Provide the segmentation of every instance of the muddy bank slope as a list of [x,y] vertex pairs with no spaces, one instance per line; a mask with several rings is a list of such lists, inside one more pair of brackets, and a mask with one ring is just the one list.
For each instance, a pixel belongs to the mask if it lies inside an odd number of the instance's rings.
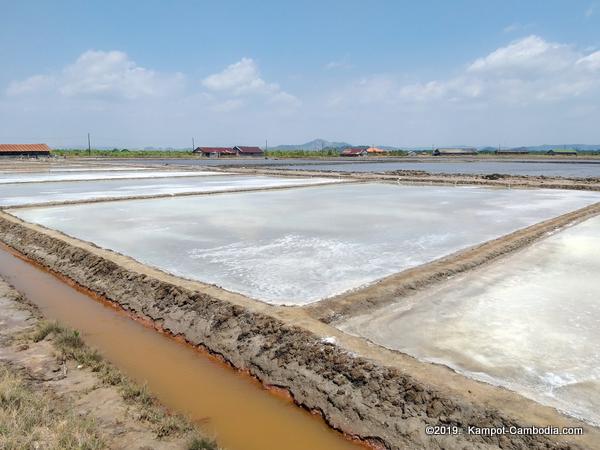
[[0,406],[6,408],[4,417],[0,412],[0,448],[16,448],[125,449],[185,450],[195,441],[206,443],[204,450],[218,450],[217,445],[207,439],[203,441],[196,434],[191,424],[184,418],[168,414],[167,410],[152,400],[140,386],[134,384],[79,340],[79,335],[55,323],[45,321],[36,308],[0,277],[0,374],[1,384]]
[[[216,289],[190,288],[200,284],[189,282],[177,282],[175,278],[141,266],[120,256],[24,222],[0,212],[0,238],[7,244],[33,260],[69,278],[141,317],[153,321],[157,327],[184,338],[192,344],[202,346],[242,370],[246,370],[264,383],[288,390],[298,404],[322,415],[331,426],[385,448],[460,449],[569,449],[598,447],[600,440],[598,431],[508,392],[467,380],[454,382],[470,388],[463,393],[439,387],[414,376],[408,366],[387,365],[378,360],[351,353],[304,326],[308,318],[293,322],[270,312],[277,310],[248,301],[246,305],[236,296],[215,295]],[[585,434],[579,437],[552,437],[521,435],[484,436],[464,434],[456,436],[430,436],[425,433],[426,425],[456,425],[464,429],[470,426],[488,427],[544,425],[550,424],[558,426],[584,426]],[[444,373],[443,379],[464,380],[448,370],[418,363],[423,371]],[[506,404],[512,405],[511,415],[498,411]],[[489,393],[482,399],[473,393]]]

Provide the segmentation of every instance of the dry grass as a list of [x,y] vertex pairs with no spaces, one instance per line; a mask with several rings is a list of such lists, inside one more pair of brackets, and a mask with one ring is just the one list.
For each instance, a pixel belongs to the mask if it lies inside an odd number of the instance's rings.
[[[196,432],[195,426],[184,416],[169,413],[148,390],[145,384],[141,385],[132,381],[109,363],[105,361],[99,353],[85,344],[78,332],[64,327],[56,322],[40,321],[36,330],[29,336],[35,343],[48,338],[59,353],[58,357],[62,360],[73,360],[97,373],[98,377],[104,385],[118,388],[124,400],[136,407],[138,420],[149,423],[159,439],[172,436],[184,436],[189,433],[195,435],[190,442],[197,446],[189,447],[195,449],[218,450],[214,441],[195,436]],[[201,443],[205,447],[198,447]]]
[[106,448],[105,444],[96,431],[93,421],[76,415],[56,407],[56,402],[48,394],[33,387],[17,372],[4,365],[0,365],[0,449],[10,450],[42,448],[47,449],[71,449],[92,450]]
[[54,322],[40,321],[36,330],[31,336],[31,340],[34,342],[39,342],[46,338],[49,334],[61,332],[63,328],[56,322],[52,321]]

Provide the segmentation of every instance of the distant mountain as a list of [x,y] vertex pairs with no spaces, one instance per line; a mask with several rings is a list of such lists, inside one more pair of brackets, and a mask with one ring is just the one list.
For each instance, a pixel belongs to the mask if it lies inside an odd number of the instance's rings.
[[282,150],[280,151],[293,150],[318,151],[322,149],[329,148],[342,148],[351,147],[351,144],[344,142],[333,142],[321,139],[316,139],[309,142],[303,144],[291,145],[281,145],[273,147],[269,147],[268,150]]

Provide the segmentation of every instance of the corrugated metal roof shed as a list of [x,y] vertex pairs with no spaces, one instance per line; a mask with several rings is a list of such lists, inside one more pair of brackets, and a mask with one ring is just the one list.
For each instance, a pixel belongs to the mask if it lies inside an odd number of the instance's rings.
[[474,148],[438,148],[433,151],[433,155],[457,155],[476,154],[478,153],[476,149]]
[[0,153],[4,153],[17,154],[21,153],[24,154],[33,154],[37,153],[42,154],[49,154],[51,150],[47,144],[0,144]]
[[240,153],[245,154],[262,154],[263,150],[256,146],[235,146],[234,149],[235,150]]
[[565,155],[577,155],[577,150],[573,149],[552,149],[547,152],[547,154],[554,155],[552,154]]

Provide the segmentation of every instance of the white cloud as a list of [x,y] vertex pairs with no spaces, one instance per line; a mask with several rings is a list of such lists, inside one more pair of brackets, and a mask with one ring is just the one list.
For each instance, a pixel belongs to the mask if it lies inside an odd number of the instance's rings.
[[327,70],[342,69],[350,69],[354,67],[351,63],[349,63],[345,58],[341,60],[336,60],[328,62],[325,66],[326,71]]
[[586,18],[589,18],[593,16],[595,12],[597,5],[596,3],[592,4],[586,9],[585,13],[584,13]]
[[590,70],[600,71],[600,51],[595,51],[595,52],[581,58],[577,61],[577,65],[586,68]]
[[[262,75],[256,61],[244,58],[194,84],[187,82],[182,74],[164,72],[140,65],[125,53],[117,51],[86,51],[65,67],[9,83],[0,94],[0,117],[5,129],[26,141],[35,128],[36,136],[54,145],[85,145],[87,131],[91,132],[96,146],[188,145],[189,136],[212,145],[258,144],[268,137],[270,142],[294,142],[310,136],[331,135],[355,143],[376,141],[393,145],[475,145],[501,142],[505,145],[550,142],[597,142],[597,124],[600,119],[600,52],[596,47],[581,48],[544,39],[538,36],[527,36],[501,46],[453,68],[445,66],[436,77],[424,78],[401,73],[367,74],[357,79],[334,77],[338,87],[332,92],[318,83],[307,89],[306,108],[298,108],[300,101],[285,89]],[[55,136],[66,136],[61,142]],[[81,136],[68,141],[68,136]]]
[[159,97],[169,95],[183,87],[184,77],[180,74],[160,74],[152,70],[139,66],[129,58],[126,53],[119,51],[104,51],[88,50],[79,56],[76,61],[57,73],[35,75],[21,81],[12,82],[8,87],[6,93],[10,95],[17,95],[38,93],[46,91],[55,91],[61,95],[74,98],[85,97],[115,99],[136,99],[146,97]]
[[10,83],[6,90],[6,94],[10,96],[15,96],[33,93],[49,88],[54,84],[54,80],[51,76],[43,75],[35,75],[20,81],[14,81]]
[[239,109],[244,106],[244,101],[238,98],[234,99],[230,99],[219,102],[215,102],[212,106],[211,110],[218,112],[231,112]]
[[503,28],[503,32],[508,34],[527,30],[533,28],[535,24],[531,23],[524,24],[518,23],[512,23]]
[[[270,103],[288,107],[294,107],[299,106],[300,102],[296,97],[282,90],[278,84],[274,83],[269,83],[262,79],[257,65],[253,59],[244,57],[239,61],[230,65],[220,72],[210,75],[202,80],[202,85],[211,91],[229,97],[246,97],[251,96],[263,98]],[[226,98],[223,102],[224,105],[231,104],[231,98]],[[236,103],[241,107],[241,102]]]
[[392,76],[373,76],[356,81],[332,96],[329,103],[333,107],[357,102],[362,104],[373,103],[390,104],[404,107],[410,104],[420,104],[428,102],[441,102],[471,107],[481,103],[492,104],[522,105],[567,100],[585,95],[600,95],[600,52],[585,54],[566,44],[549,42],[537,36],[528,36],[497,49],[486,55],[476,59],[458,74],[451,78],[411,83],[402,83]]
[[548,42],[537,36],[533,35],[513,42],[506,46],[498,49],[485,56],[474,61],[468,68],[468,72],[491,72],[500,73],[504,75],[509,74],[527,75],[533,71],[554,71],[563,70],[573,63],[573,50],[567,45]]
[[180,74],[166,75],[159,74],[154,71],[139,66],[128,57],[126,53],[119,51],[109,51],[109,52],[89,50],[82,54],[75,63],[67,67],[63,73],[63,82],[61,88],[62,93],[69,96],[85,95],[100,96],[106,95],[132,99],[148,96],[162,96],[170,94],[181,86],[184,77]]
[[256,64],[251,58],[243,58],[239,61],[230,65],[221,72],[206,77],[202,82],[204,86],[212,90],[219,91],[230,91],[236,94],[241,94],[256,91],[262,91],[267,87],[267,83],[260,78],[258,69]]
[[202,83],[187,83],[188,77],[176,72],[164,72],[138,64],[124,52],[115,50],[111,51],[87,50],[68,64],[53,71],[42,72],[0,87],[0,122],[16,136],[25,141],[29,140],[33,129],[40,140],[59,146],[85,145],[85,132],[91,131],[95,146],[128,146],[165,145],[188,146],[190,135],[213,145],[232,145],[238,143],[259,144],[267,137],[284,141],[298,126],[300,100],[275,83],[265,80],[261,75],[257,65],[251,58],[246,58],[209,77]]

